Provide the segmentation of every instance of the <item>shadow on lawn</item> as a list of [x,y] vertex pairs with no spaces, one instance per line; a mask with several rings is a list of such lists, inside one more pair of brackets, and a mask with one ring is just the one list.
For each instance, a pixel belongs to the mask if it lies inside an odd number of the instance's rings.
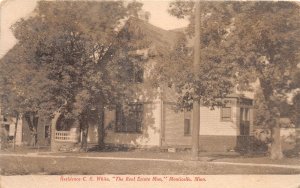
[[[268,158],[270,154],[267,152],[250,152],[248,153],[229,153],[211,154],[210,157],[211,159],[208,161],[213,161],[223,159],[243,159],[260,158]],[[283,152],[285,158],[290,158],[290,159],[294,158],[298,158],[300,157],[300,153],[299,149],[297,149],[293,148],[295,149],[285,150]]]
[[300,157],[300,148],[294,148],[292,149],[283,151],[285,157],[290,158],[295,158]]
[[97,146],[93,146],[89,148],[88,147],[88,152],[128,152],[136,150],[134,148],[115,146],[109,146],[101,147]]
[[223,159],[238,159],[255,158],[264,158],[269,155],[267,153],[257,152],[242,153],[238,153],[234,152],[235,153],[225,153],[211,154],[210,157],[211,159],[207,161],[213,161]]

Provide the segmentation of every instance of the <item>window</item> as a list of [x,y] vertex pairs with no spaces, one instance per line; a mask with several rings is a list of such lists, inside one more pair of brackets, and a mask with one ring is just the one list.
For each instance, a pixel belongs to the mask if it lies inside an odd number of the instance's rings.
[[139,67],[140,68],[135,68],[135,69],[132,76],[132,82],[137,83],[142,83],[143,81],[143,77],[144,73],[143,69]]
[[231,107],[225,107],[227,106],[221,108],[221,121],[231,121],[231,113],[232,115],[231,111]]
[[124,105],[119,105],[116,110],[116,129],[115,127],[116,132],[124,132],[139,133],[142,131],[143,111],[143,104],[141,103],[130,103],[132,104]]
[[250,121],[249,110],[249,108],[241,108],[240,111],[240,115],[241,121]]
[[245,108],[244,113],[244,121],[249,121],[250,120],[249,117],[249,109],[247,108]]
[[133,83],[143,83],[144,79],[144,68],[139,59],[137,58],[138,59],[133,59],[125,61],[126,65],[126,67],[124,69],[125,74],[128,80],[129,81]]
[[184,136],[190,136],[191,134],[191,111],[185,111],[184,114]]
[[250,131],[250,121],[249,110],[250,112],[249,108],[241,108],[240,111],[240,135],[249,135]]
[[44,134],[46,139],[49,138],[50,138],[50,126],[49,125],[45,125],[45,133]]
[[191,134],[191,126],[190,119],[184,119],[184,136],[190,136]]
[[243,121],[245,122],[240,122],[240,135],[249,135],[250,133],[250,126],[249,122]]

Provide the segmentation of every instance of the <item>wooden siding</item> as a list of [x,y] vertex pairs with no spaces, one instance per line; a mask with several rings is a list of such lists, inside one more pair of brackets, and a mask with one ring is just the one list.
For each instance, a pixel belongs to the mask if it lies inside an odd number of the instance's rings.
[[[16,135],[16,145],[20,146],[21,144],[22,146],[22,130],[23,122],[21,117],[18,121]],[[14,129],[15,127],[16,117],[15,119],[14,117],[13,124]]]
[[230,121],[221,121],[221,114],[220,110],[222,110],[218,107],[217,107],[213,110],[208,109],[210,108],[204,107],[200,107],[200,135],[211,135],[230,136],[234,136],[238,135],[239,131],[239,129],[237,125],[237,120],[239,108],[238,110],[237,107],[233,106],[231,108],[231,112],[232,116]]
[[[147,147],[152,146],[174,146],[190,147],[191,143],[191,136],[184,135],[184,113],[174,109],[175,105],[171,102],[165,102],[162,104],[158,101],[153,103],[149,102],[144,104],[143,130],[142,134],[134,133],[116,133],[114,130],[115,112],[113,111],[106,110],[105,115],[105,119],[106,135],[105,142],[109,144],[113,144],[137,146]],[[235,101],[231,106],[232,116],[230,121],[221,121],[221,115],[220,108],[216,107],[213,111],[206,107],[200,107],[200,121],[201,125],[200,130],[200,147],[206,151],[222,151],[234,149],[236,142],[236,138],[239,134],[239,117],[240,109]],[[163,126],[161,128],[161,122]],[[161,137],[161,143],[159,142]],[[189,118],[193,117],[186,117]]]
[[[38,140],[37,145],[40,146],[46,146],[50,145],[50,136],[49,138],[45,138],[45,125],[49,125],[51,124],[42,118],[40,118],[38,123],[37,132],[37,138]],[[29,129],[29,127],[26,121],[27,120],[22,119],[22,144],[25,145],[30,145],[31,139],[31,133]]]
[[[221,121],[220,112],[220,108],[215,108],[213,111],[206,107],[200,107],[200,135],[207,136],[235,136],[238,134],[237,119],[237,107],[232,107],[232,121]],[[164,145],[191,145],[191,136],[184,136],[184,112],[177,112],[173,110],[174,105],[168,104],[164,104],[163,109],[163,113],[164,131],[165,129],[164,136]]]
[[168,104],[164,104],[163,107],[163,119],[164,131],[163,145],[191,145],[191,136],[184,136],[184,113],[182,112],[178,112],[174,111],[174,105]]
[[88,137],[87,139],[88,143],[95,144],[99,143],[98,142],[98,127],[97,123],[94,123],[89,125],[88,133]]
[[162,90],[163,90],[162,95],[162,99],[165,103],[172,102],[174,103],[177,102],[178,98],[180,95],[175,92],[173,88],[165,87],[163,87]]
[[214,152],[231,151],[235,149],[236,147],[237,141],[237,137],[235,136],[227,136],[219,135],[215,136],[211,135],[212,136],[204,135],[200,135],[199,141],[199,145],[200,151]]

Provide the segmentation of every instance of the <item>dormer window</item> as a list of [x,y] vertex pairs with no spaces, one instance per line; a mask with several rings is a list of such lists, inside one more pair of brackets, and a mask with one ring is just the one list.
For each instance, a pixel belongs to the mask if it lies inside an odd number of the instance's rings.
[[131,82],[136,83],[142,83],[144,81],[143,76],[144,76],[144,72],[143,68],[139,67],[135,67],[137,68],[134,68],[134,70],[131,76],[132,76],[131,78]]
[[[143,83],[144,79],[144,69],[142,65],[140,63],[142,62],[129,62],[127,66],[127,74],[129,82],[134,83]],[[136,61],[135,59],[134,61]]]

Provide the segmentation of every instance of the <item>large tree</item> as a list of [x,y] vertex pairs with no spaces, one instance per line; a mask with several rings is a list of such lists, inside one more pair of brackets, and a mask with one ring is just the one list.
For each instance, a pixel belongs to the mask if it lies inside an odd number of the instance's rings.
[[[280,142],[279,123],[280,112],[277,100],[291,91],[291,77],[293,70],[297,69],[297,63],[299,62],[300,30],[300,23],[299,4],[291,2],[203,2],[202,15],[202,41],[202,53],[204,57],[208,56],[211,61],[217,63],[218,61],[227,62],[223,69],[228,69],[232,64],[236,65],[232,77],[238,81],[240,90],[250,90],[250,83],[257,79],[259,80],[263,97],[266,103],[266,107],[270,114],[268,125],[271,129],[272,135],[271,158],[276,159],[282,158]],[[194,2],[176,1],[170,4],[170,13],[180,18],[188,17],[191,21],[188,29],[188,33],[193,34],[194,20],[193,8]],[[202,58],[202,64],[206,64],[206,60]],[[214,43],[208,44],[213,39]],[[223,73],[217,76],[222,77]],[[203,75],[207,74],[205,71]]]
[[294,95],[292,99],[292,105],[290,117],[292,121],[295,125],[296,131],[296,142],[295,151],[299,156],[300,154],[300,88],[300,63],[296,66],[298,66],[298,70],[294,71],[293,76],[292,82],[291,84],[293,88],[295,88],[294,92],[293,93]]
[[268,110],[270,114],[270,118],[268,124],[271,129],[272,140],[271,151],[271,158],[275,159],[279,159],[283,157],[280,142],[280,126],[279,122],[280,114],[280,107],[278,100],[294,89],[291,85],[292,75],[298,64],[300,59],[299,52],[300,41],[299,37],[300,33],[300,8],[298,4],[291,2],[252,2],[254,3],[241,4],[234,21],[235,28],[232,33],[232,41],[240,41],[235,44],[236,63],[239,67],[239,73],[244,81],[250,78],[242,76],[246,72],[252,72],[258,78],[264,99]]
[[[156,75],[162,83],[166,83],[170,86],[174,87],[179,94],[180,94],[179,101],[180,108],[191,109],[192,107],[193,100],[198,99],[204,105],[211,107],[221,104],[220,98],[223,98],[233,91],[234,85],[232,78],[234,71],[234,65],[230,60],[230,58],[222,58],[228,54],[230,49],[226,48],[225,40],[228,34],[228,30],[227,26],[230,25],[230,18],[225,16],[225,18],[222,13],[219,13],[221,9],[220,3],[201,2],[201,8],[200,12],[201,16],[200,41],[200,49],[201,53],[200,58],[200,64],[196,70],[193,64],[194,48],[191,44],[194,39],[194,34],[195,30],[194,25],[194,2],[190,1],[176,1],[171,3],[169,12],[173,15],[179,18],[186,18],[190,20],[190,23],[187,29],[185,30],[186,38],[179,38],[177,44],[173,50],[162,57],[162,63],[157,65],[157,73],[162,76]],[[228,10],[223,10],[223,12],[230,11]],[[171,63],[173,67],[169,67]]]
[[[86,150],[87,144],[88,124],[92,114],[95,114],[99,124],[99,144],[103,145],[104,128],[103,121],[104,105],[109,105],[125,98],[125,91],[128,89],[126,80],[121,76],[115,76],[127,65],[118,63],[117,59],[123,57],[118,50],[119,46],[117,36],[120,29],[129,16],[136,15],[141,9],[142,4],[136,2],[125,4],[121,1],[109,2],[39,2],[32,17],[25,20],[22,19],[13,26],[13,30],[15,35],[18,40],[18,49],[12,53],[14,57],[20,58],[12,61],[9,57],[7,61],[0,63],[4,66],[15,68],[23,64],[29,72],[25,72],[21,69],[16,68],[14,74],[19,75],[23,74],[22,78],[29,78],[34,82],[41,83],[32,88],[25,81],[16,85],[17,88],[22,88],[24,96],[21,100],[28,101],[29,97],[32,101],[22,109],[25,113],[27,120],[32,115],[32,121],[37,122],[37,113],[44,112],[52,119],[52,130],[54,131],[58,119],[62,116],[67,119],[72,119],[79,123],[83,133],[83,140],[82,145]],[[10,76],[11,82],[19,81],[21,79]],[[9,73],[0,78],[7,80]],[[34,76],[38,74],[42,81],[37,80]],[[8,85],[8,92],[16,92],[10,89],[11,85]],[[37,104],[33,107],[28,105]]]
[[40,96],[47,96],[47,92],[43,88],[49,83],[46,77],[44,77],[44,72],[40,71],[36,71],[36,66],[32,64],[26,64],[24,61],[27,57],[20,45],[18,43],[13,50],[9,51],[3,59],[1,59],[0,68],[0,90],[1,104],[3,111],[2,113],[9,117],[14,117],[16,120],[15,129],[14,144],[15,146],[16,131],[16,127],[19,119],[24,117],[28,125],[31,132],[32,138],[30,143],[33,147],[37,142],[37,130],[39,111],[41,112],[40,106],[42,103],[43,98]]
[[[173,15],[179,18],[187,18],[191,21],[185,32],[187,37],[179,39],[177,44],[174,49],[163,57],[162,63],[158,64],[156,69],[159,74],[154,76],[162,83],[166,83],[170,87],[176,90],[179,95],[178,100],[178,107],[182,110],[186,109],[189,110],[193,109],[194,114],[193,127],[192,159],[198,159],[198,142],[200,121],[195,118],[200,115],[199,108],[199,104],[212,108],[216,106],[224,105],[224,98],[234,90],[234,82],[232,78],[234,69],[232,61],[228,58],[224,58],[229,52],[225,42],[228,33],[227,29],[230,25],[230,16],[223,16],[223,13],[230,14],[230,8],[223,9],[220,3],[213,4],[210,2],[200,2],[198,12],[195,13],[194,2],[190,1],[176,1],[171,3],[169,12]],[[198,20],[196,25],[194,20]]]
[[299,92],[294,96],[293,101],[293,107],[292,120],[295,124],[296,130],[296,145],[295,150],[298,154],[299,156],[300,148],[300,94]]

